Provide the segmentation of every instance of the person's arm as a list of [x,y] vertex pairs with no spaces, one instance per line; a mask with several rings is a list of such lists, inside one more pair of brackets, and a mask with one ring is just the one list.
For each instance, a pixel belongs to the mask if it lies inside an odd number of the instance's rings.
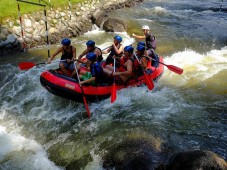
[[80,82],[79,84],[81,85],[85,83],[89,83],[95,81],[95,77],[91,77],[91,78]]
[[72,61],[74,61],[76,58],[76,48],[74,47],[72,47],[72,51],[73,55]]
[[133,64],[131,60],[129,60],[127,64],[127,71],[121,72],[113,72],[113,76],[118,75],[130,75],[132,72],[132,68]]
[[143,57],[141,60],[141,65],[143,68],[144,69],[148,68],[147,67],[147,61],[146,57]]
[[102,51],[103,54],[108,54],[111,50],[112,46],[111,46],[107,49]]
[[95,53],[97,57],[101,55],[102,53],[97,47],[94,51],[94,53]]
[[80,59],[85,55],[88,53],[87,49],[83,51],[78,57],[78,59]]
[[123,45],[120,45],[120,46],[119,50],[115,44],[113,44],[113,48],[114,48],[117,54],[118,54],[122,53],[123,49]]
[[59,54],[61,51],[62,53],[62,47],[61,47],[48,59],[47,64],[50,64],[52,60],[53,60],[55,56]]
[[73,60],[84,64],[88,63],[87,62],[87,60],[77,59]]
[[142,35],[137,35],[133,33],[132,35],[134,38],[141,39],[145,39],[146,38],[145,35],[140,36]]

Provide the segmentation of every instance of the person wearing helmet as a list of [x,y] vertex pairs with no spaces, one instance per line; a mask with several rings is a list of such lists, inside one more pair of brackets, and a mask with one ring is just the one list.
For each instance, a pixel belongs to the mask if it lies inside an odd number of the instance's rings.
[[71,45],[71,43],[70,39],[66,38],[65,38],[61,40],[62,47],[58,48],[58,49],[50,58],[47,62],[49,65],[51,62],[54,58],[54,57],[60,53],[62,53],[61,60],[65,60],[66,61],[61,61],[59,64],[59,66],[61,69],[64,75],[68,75],[67,70],[67,69],[71,71],[73,71],[75,68],[73,63],[73,60],[77,59],[76,58],[76,48]]
[[[151,60],[151,65],[152,67],[156,67],[156,69],[159,65],[159,57],[154,50],[151,50],[149,49],[145,51],[144,54],[144,55],[153,59],[155,60]],[[146,46],[144,42],[140,41],[142,42],[138,42],[137,47],[140,46],[144,46],[145,47]]]
[[114,38],[113,45],[108,48],[102,52],[105,54],[106,54],[110,53],[106,59],[106,65],[110,65],[113,64],[114,60],[115,57],[116,59],[116,65],[120,64],[119,63],[119,59],[122,57],[123,53],[123,48],[124,48],[122,44],[121,45],[122,39],[122,37],[118,35],[117,34]]
[[92,40],[88,40],[86,43],[87,48],[78,56],[78,59],[80,59],[90,52],[94,52],[97,56],[97,61],[101,62],[103,60],[102,53],[101,49],[95,46],[95,42]]
[[151,32],[150,34],[150,30],[149,26],[145,25],[142,26],[143,34],[145,35],[137,35],[133,33],[132,36],[137,39],[145,39],[146,47],[147,50],[152,49],[150,50],[155,50],[156,48],[156,42],[155,37]]
[[[78,56],[78,58],[80,62],[76,64],[76,67],[79,73],[83,75],[85,73],[88,71],[89,71],[90,68],[88,67],[86,58],[82,58],[85,56],[89,53],[91,52],[95,53],[97,57],[97,61],[101,62],[103,60],[102,53],[101,49],[95,46],[95,42],[92,40],[88,40],[86,43],[87,48]],[[74,77],[76,74],[76,70],[72,73],[71,77]],[[83,62],[81,61],[84,60]]]
[[152,67],[151,64],[151,60],[147,55],[146,57],[146,53],[145,46],[139,45],[138,44],[137,49],[135,56],[136,55],[138,59],[134,60],[134,67],[133,69],[136,76],[137,77],[138,77],[144,74],[143,71],[144,69],[147,74],[151,74],[155,69],[155,67]]
[[139,43],[138,41],[137,47],[140,46],[144,46],[145,47],[146,46],[145,42],[140,41]]
[[113,67],[108,67],[103,69],[104,73],[109,76],[116,76],[116,80],[120,82],[118,83],[122,83],[124,84],[130,77],[132,73],[133,65],[133,52],[134,50],[132,46],[126,46],[124,49],[124,55],[120,60],[120,65],[117,69],[115,73]]
[[85,61],[87,65],[90,69],[89,71],[81,73],[79,77],[83,80],[78,83],[81,85],[85,83],[90,83],[98,85],[102,82],[103,72],[102,68],[99,61],[97,61],[97,55],[93,52],[89,52],[86,56],[87,61],[79,59],[76,59],[76,61],[78,61],[82,63],[85,63]]

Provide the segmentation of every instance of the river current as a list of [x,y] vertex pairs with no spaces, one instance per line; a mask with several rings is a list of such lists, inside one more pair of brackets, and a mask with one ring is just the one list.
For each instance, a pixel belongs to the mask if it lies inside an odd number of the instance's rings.
[[[153,162],[154,166],[173,153],[183,151],[199,149],[212,151],[227,161],[227,51],[227,13],[221,9],[227,7],[227,2],[212,0],[147,0],[133,7],[115,11],[110,15],[126,20],[128,25],[127,33],[107,33],[96,27],[91,31],[72,40],[72,44],[77,47],[77,56],[85,47],[86,40],[93,39],[102,50],[113,42],[113,37],[117,34],[123,37],[123,45],[133,44],[135,48],[136,40],[131,37],[131,33],[142,34],[141,25],[149,25],[157,40],[157,53],[164,57],[164,62],[184,69],[184,73],[180,75],[176,74],[165,67],[164,74],[155,85],[153,90],[149,91],[146,86],[126,89],[117,92],[117,101],[112,105],[109,99],[89,104],[92,115],[91,119],[86,119],[86,111],[83,103],[79,103],[55,96],[44,89],[39,82],[39,76],[45,70],[58,67],[57,63],[49,65],[40,66],[24,71],[18,70],[18,64],[25,61],[38,62],[47,60],[47,47],[32,49],[26,53],[12,55],[0,56],[0,169],[29,169],[50,169],[54,170],[61,169],[79,169],[96,170],[103,169],[104,158],[113,150],[126,141],[140,139],[154,145],[155,151]],[[51,55],[60,45],[56,44],[51,46]],[[167,155],[162,157],[159,153]]]

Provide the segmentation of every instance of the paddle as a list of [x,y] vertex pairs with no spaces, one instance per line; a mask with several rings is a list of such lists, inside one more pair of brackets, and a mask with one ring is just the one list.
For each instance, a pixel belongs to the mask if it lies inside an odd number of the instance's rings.
[[164,65],[170,70],[178,74],[182,74],[183,73],[183,69],[180,68],[176,66],[172,65],[168,65],[164,63],[160,62],[150,57],[150,59],[152,59],[152,60]]
[[[84,94],[83,88],[81,84],[80,86],[83,98],[84,103],[87,113],[88,117],[90,118],[91,115],[89,107],[87,103],[86,96]],[[74,64],[77,76],[79,82],[80,84],[80,80],[76,65],[74,62]]]
[[134,55],[139,63],[143,71],[145,79],[146,84],[149,90],[152,90],[154,88],[154,84],[152,80],[149,76],[148,73],[147,75],[139,60],[136,54],[134,52]]
[[103,51],[111,47],[113,47],[111,46],[113,45],[109,46],[103,49],[100,50]]
[[[117,97],[116,88],[115,81],[115,77],[114,75],[114,80],[111,93],[111,103],[115,103],[113,102],[115,101]],[[114,70],[113,70],[115,73],[115,64],[116,62],[114,57]]]
[[[21,69],[19,70],[26,70],[30,69],[35,66],[43,64],[48,64],[45,62],[36,63],[30,62],[23,62],[21,63],[17,66]],[[56,61],[51,62],[53,63],[62,61],[66,61],[64,60],[58,60]]]

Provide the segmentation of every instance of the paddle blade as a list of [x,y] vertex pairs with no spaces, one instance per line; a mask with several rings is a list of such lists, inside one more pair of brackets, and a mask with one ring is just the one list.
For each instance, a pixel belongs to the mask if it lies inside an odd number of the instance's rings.
[[116,89],[115,82],[112,87],[111,96],[111,103],[114,103],[117,97]]
[[36,64],[31,62],[24,62],[22,63],[21,63],[17,66],[21,69],[19,70],[27,70],[35,66],[36,66]]
[[149,77],[144,71],[145,81],[147,86],[149,90],[152,90],[154,88],[154,84],[152,80],[151,81],[151,77],[150,79]]
[[183,73],[183,69],[180,68],[173,65],[166,65],[168,69],[178,74],[182,74]]
[[90,110],[87,103],[86,98],[84,95],[83,98],[84,103],[87,113],[87,114],[90,119],[91,115]]

